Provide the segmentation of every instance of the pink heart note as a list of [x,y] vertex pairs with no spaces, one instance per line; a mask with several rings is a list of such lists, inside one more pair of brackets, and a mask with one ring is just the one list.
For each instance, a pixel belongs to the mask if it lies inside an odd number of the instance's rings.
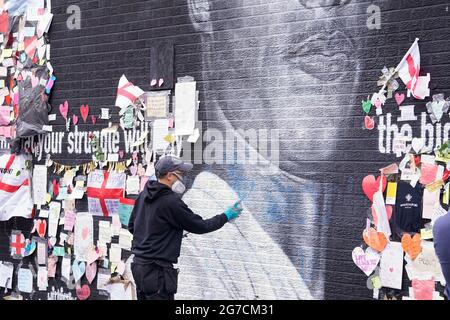
[[374,104],[376,108],[382,107],[381,106],[382,104],[380,99],[376,99],[375,104]]
[[389,269],[390,272],[393,272],[394,270],[393,266],[392,268],[391,266]]
[[398,106],[400,106],[403,102],[405,99],[405,95],[403,94],[396,93],[395,95],[395,99],[397,103]]
[[73,117],[72,121],[73,119],[73,123],[75,126],[78,122],[78,116],[74,114],[73,115],[72,119]]
[[85,124],[88,117],[89,111],[89,106],[87,105],[82,105],[80,108],[80,112],[83,120],[84,122]]
[[59,109],[60,112],[63,117],[63,118],[67,120],[68,110],[68,108],[69,106],[67,101],[66,101],[62,104],[60,104]]
[[124,155],[124,151],[123,150],[119,150],[118,154],[119,154],[120,159],[122,159]]
[[92,115],[91,116],[92,124],[96,124],[96,120],[97,120],[96,116]]

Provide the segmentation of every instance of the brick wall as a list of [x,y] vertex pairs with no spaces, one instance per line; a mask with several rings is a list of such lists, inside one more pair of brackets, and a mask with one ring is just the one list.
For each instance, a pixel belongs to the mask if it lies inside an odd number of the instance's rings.
[[[183,244],[178,298],[208,298],[215,299],[246,298],[293,298],[368,299],[372,294],[366,287],[366,276],[352,263],[351,250],[362,243],[361,233],[371,206],[360,187],[362,178],[397,159],[393,154],[383,155],[378,152],[378,130],[364,130],[360,101],[377,90],[376,82],[384,66],[396,66],[416,37],[420,38],[423,68],[432,75],[432,88],[449,95],[450,20],[447,1],[346,1],[344,5],[328,6],[331,1],[263,0],[128,0],[106,0],[78,1],[58,0],[53,3],[54,20],[50,34],[52,47],[51,58],[58,79],[51,100],[54,110],[66,99],[74,110],[88,102],[92,114],[98,114],[101,107],[112,107],[113,121],[119,119],[114,104],[118,80],[122,74],[146,91],[150,88],[150,46],[158,40],[171,40],[175,46],[175,76],[192,75],[198,82],[201,101],[199,115],[204,129],[219,129],[218,141],[227,141],[226,129],[265,129],[280,138],[278,144],[280,172],[271,175],[267,166],[242,164],[198,164],[191,176],[192,189],[185,195],[186,202],[197,212],[207,217],[224,208],[227,199],[237,196],[242,197],[246,209],[241,219],[210,235],[188,235]],[[81,30],[68,30],[66,8],[74,3],[81,8]],[[365,23],[370,15],[365,11],[372,3],[381,7],[381,29],[369,30]],[[52,155],[59,162],[70,164],[90,161],[91,155]],[[2,249],[7,242],[9,222],[1,236]],[[54,128],[64,132],[64,120],[59,116]],[[93,125],[80,123],[79,130],[94,130]],[[87,208],[85,201],[79,201],[76,208],[81,211]],[[98,120],[97,129],[105,127],[107,122]],[[204,137],[203,146],[208,145],[208,137]]]

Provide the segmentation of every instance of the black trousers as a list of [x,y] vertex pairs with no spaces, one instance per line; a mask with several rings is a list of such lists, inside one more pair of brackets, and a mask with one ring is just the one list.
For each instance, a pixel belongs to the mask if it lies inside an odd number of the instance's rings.
[[137,298],[139,300],[174,300],[174,295],[177,290],[177,280],[178,270],[170,266],[163,266],[154,262],[142,264],[132,263],[131,266],[132,273],[136,284]]

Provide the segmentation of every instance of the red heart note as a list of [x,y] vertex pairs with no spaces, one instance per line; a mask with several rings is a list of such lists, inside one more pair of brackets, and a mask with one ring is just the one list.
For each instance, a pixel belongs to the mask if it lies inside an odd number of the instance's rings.
[[37,229],[38,235],[42,238],[44,238],[46,232],[46,228],[47,224],[46,225],[46,220],[40,219],[39,219],[37,223]]
[[84,122],[85,124],[88,117],[89,111],[89,106],[87,105],[82,105],[80,108],[80,112],[83,120]]
[[387,184],[387,181],[385,176],[379,176],[376,180],[373,175],[368,175],[363,179],[362,184],[362,188],[367,197],[373,202],[373,195],[379,190],[380,184],[380,179],[382,179],[382,190],[380,191],[384,192],[385,189]]
[[92,124],[96,124],[96,120],[97,120],[96,116],[92,115],[91,116]]
[[374,129],[375,125],[375,123],[373,119],[374,118],[368,117],[370,116],[365,116],[364,122],[365,126],[366,129],[370,130]]

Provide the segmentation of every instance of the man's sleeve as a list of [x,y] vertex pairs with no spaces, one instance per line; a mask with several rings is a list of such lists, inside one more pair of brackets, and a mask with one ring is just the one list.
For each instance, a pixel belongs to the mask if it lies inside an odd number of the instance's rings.
[[218,230],[225,225],[228,220],[227,216],[223,213],[215,216],[209,219],[204,219],[200,216],[192,212],[192,211],[181,199],[175,203],[171,206],[171,216],[172,214],[174,224],[178,227],[189,232],[197,234],[202,234],[207,233]]

